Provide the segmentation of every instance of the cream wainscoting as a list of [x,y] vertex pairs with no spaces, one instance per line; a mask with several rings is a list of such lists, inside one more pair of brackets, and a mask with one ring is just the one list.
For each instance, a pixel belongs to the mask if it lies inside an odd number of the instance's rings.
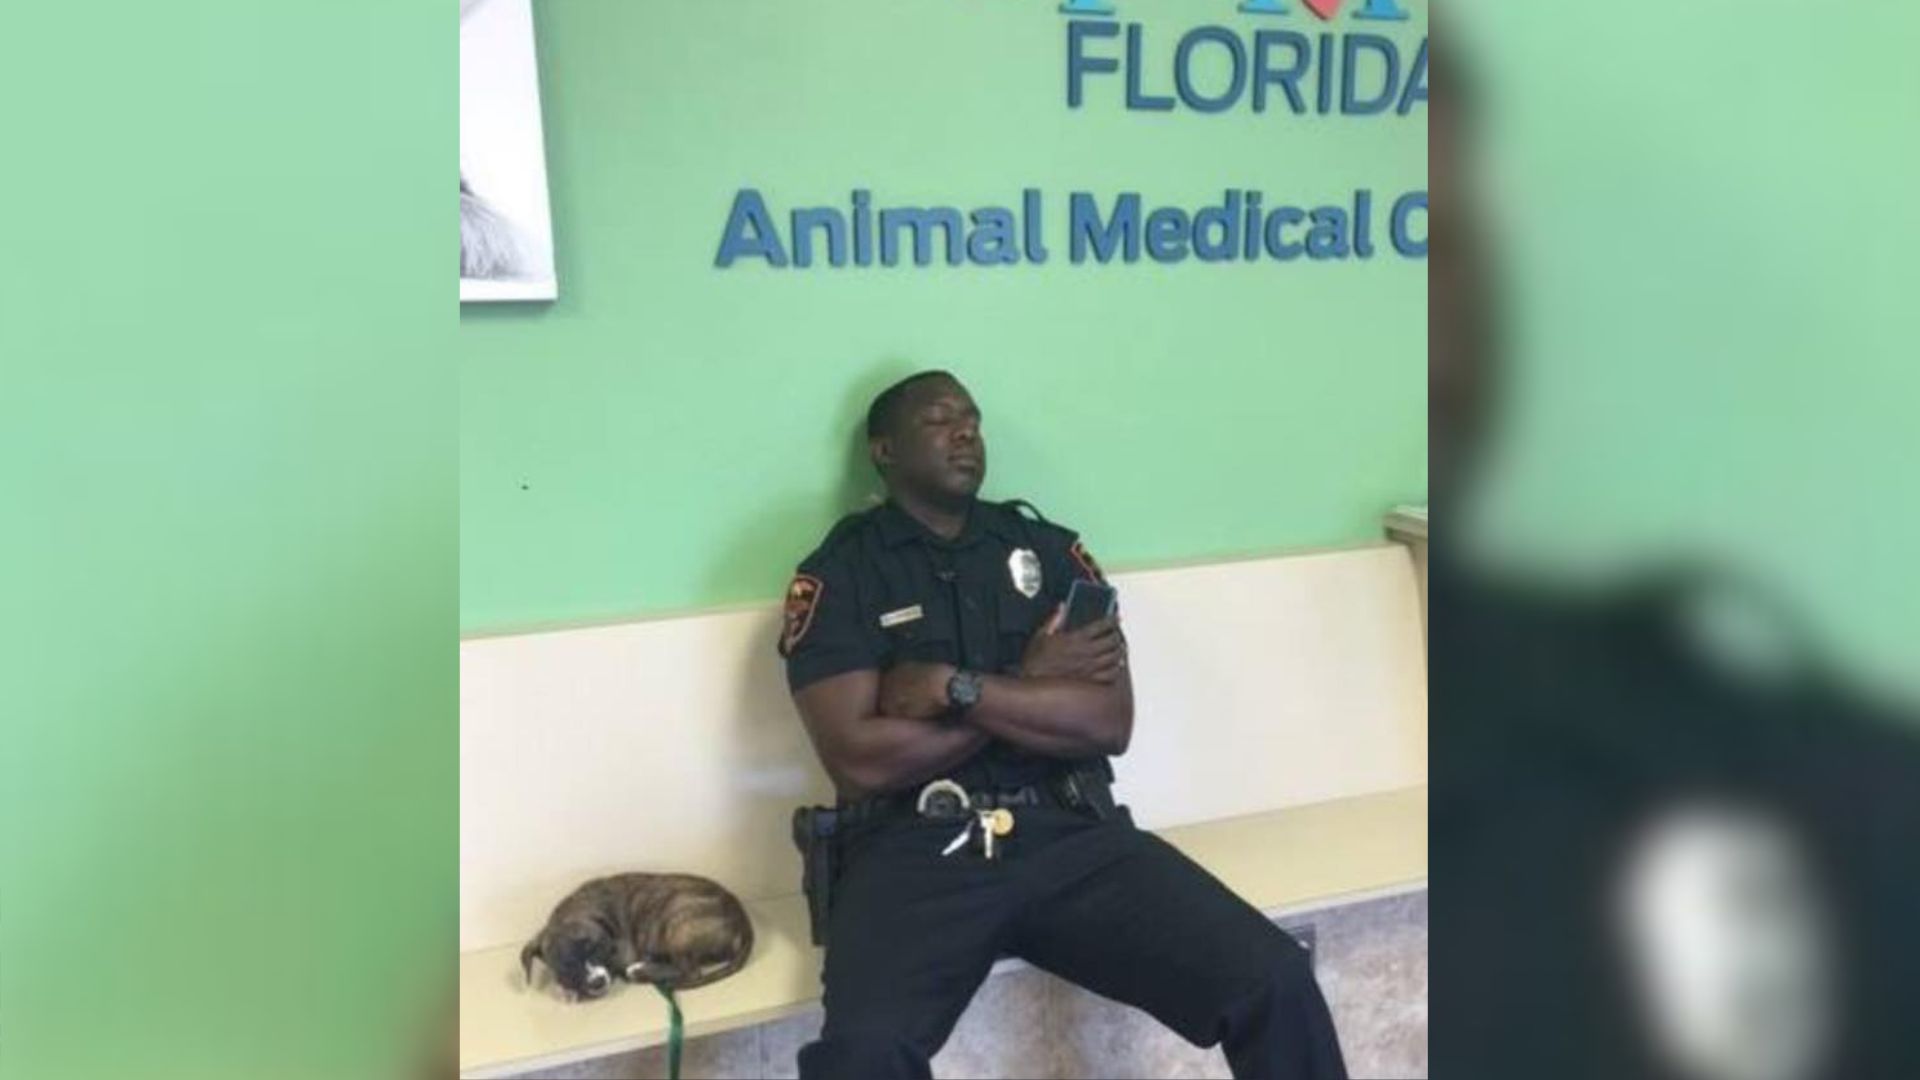
[[[690,616],[466,640],[462,645],[461,786],[461,948],[467,951],[520,942],[538,927],[557,898],[587,876],[625,869],[671,869],[706,874],[754,901],[792,895],[799,878],[786,824],[793,805],[829,794],[788,698],[775,650],[779,611],[773,604]],[[1119,793],[1145,827],[1163,828],[1423,785],[1427,774],[1424,645],[1416,567],[1407,547],[1383,544],[1300,555],[1152,569],[1115,575],[1134,661],[1138,717],[1132,748],[1119,763]]]

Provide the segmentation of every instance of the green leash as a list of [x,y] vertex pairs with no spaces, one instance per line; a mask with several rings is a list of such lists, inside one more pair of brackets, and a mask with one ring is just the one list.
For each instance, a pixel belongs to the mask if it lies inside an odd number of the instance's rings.
[[670,1014],[670,1023],[668,1044],[669,1080],[679,1080],[681,1069],[681,1056],[683,1041],[683,1017],[675,995],[671,988],[655,983],[655,987],[667,1002]]

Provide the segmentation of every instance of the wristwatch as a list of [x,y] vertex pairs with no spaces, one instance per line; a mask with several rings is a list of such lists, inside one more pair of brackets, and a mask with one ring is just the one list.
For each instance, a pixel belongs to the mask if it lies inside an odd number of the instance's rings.
[[947,685],[947,694],[950,710],[955,713],[962,713],[977,704],[981,693],[982,677],[979,673],[961,669],[950,676]]

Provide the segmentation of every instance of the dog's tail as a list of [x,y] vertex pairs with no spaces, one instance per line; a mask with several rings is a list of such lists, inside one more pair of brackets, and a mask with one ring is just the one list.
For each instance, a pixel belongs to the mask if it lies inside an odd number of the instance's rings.
[[545,961],[541,938],[535,938],[524,946],[520,954],[520,961],[525,982],[528,987],[533,986],[533,961],[537,959]]

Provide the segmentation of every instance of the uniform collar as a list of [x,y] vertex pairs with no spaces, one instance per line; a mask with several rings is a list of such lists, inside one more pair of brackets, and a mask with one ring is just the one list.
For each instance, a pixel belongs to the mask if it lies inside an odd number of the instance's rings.
[[883,543],[889,547],[896,547],[915,540],[931,545],[957,547],[969,546],[985,534],[991,534],[1016,545],[1022,541],[1005,508],[998,504],[975,499],[962,533],[951,541],[938,537],[889,498],[878,510],[878,522]]

